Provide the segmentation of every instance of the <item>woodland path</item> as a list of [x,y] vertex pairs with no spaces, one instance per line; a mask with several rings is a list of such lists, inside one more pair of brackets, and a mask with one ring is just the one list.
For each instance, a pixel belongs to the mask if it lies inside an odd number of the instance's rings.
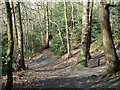
[[[71,64],[74,62],[76,62],[76,58],[77,54],[70,59],[65,59],[65,56],[58,58],[59,57],[54,57],[50,51],[51,50],[45,50],[43,53],[38,56],[33,58],[29,63],[29,69],[25,71],[14,73],[14,83],[13,87],[16,88],[85,88],[108,87],[112,87],[110,86],[114,84],[109,85],[108,82],[110,80],[115,82],[117,77],[115,76],[108,79],[102,80],[95,76],[105,71],[105,65],[101,65],[97,67],[91,68],[80,68],[76,67],[76,64]],[[92,54],[93,58],[95,58],[97,57],[102,59],[104,57],[103,53],[95,53],[97,54],[93,55]],[[75,51],[78,52],[80,51]],[[97,55],[98,54],[100,55]],[[61,60],[62,59],[64,60]]]

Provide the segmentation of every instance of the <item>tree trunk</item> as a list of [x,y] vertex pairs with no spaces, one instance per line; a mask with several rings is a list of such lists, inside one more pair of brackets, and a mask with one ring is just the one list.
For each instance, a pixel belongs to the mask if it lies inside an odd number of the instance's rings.
[[13,12],[14,24],[15,33],[16,41],[17,46],[18,44],[18,36],[16,23],[15,11],[14,10],[15,9],[13,4],[13,0],[12,3],[12,7],[13,9],[12,8]]
[[89,4],[91,4],[87,1],[84,1],[83,4],[84,7],[83,8],[82,23],[82,41],[81,42],[82,44],[80,52],[80,56],[78,58],[78,66],[83,67],[87,67],[87,62],[90,57],[89,51],[90,47],[91,33],[90,25],[89,18],[90,18],[89,15]]
[[92,58],[89,51],[90,51],[91,40],[91,36],[92,24],[92,19],[93,7],[93,0],[91,0],[89,3],[89,13],[88,11],[89,17],[89,32],[90,30],[89,35],[89,36],[88,40],[89,38],[88,43],[88,55],[87,59],[90,60],[88,59],[92,59]]
[[71,51],[70,42],[69,30],[68,27],[67,16],[66,12],[67,12],[66,6],[66,2],[64,0],[64,12],[65,20],[66,28],[66,32],[67,44],[67,49],[68,57],[72,56],[71,55]]
[[7,62],[8,69],[7,70],[7,81],[6,90],[12,90],[13,81],[12,70],[12,62],[13,50],[14,46],[13,39],[13,34],[12,21],[12,15],[10,6],[9,2],[5,2],[6,13],[7,19],[8,35],[8,45],[7,58],[8,59]]
[[109,8],[106,3],[106,5],[102,5],[105,3],[99,3],[98,6],[99,10],[99,14],[101,25],[102,34],[103,38],[103,42],[104,50],[106,58],[106,75],[109,75],[115,73],[120,69],[120,65],[119,61],[115,48],[113,40],[112,35],[110,24],[109,17]]
[[47,1],[46,10],[46,48],[49,48],[49,21],[48,8],[48,3]]
[[[28,29],[29,25],[28,23],[29,23],[28,13],[26,7],[24,5],[26,16],[25,15],[26,20],[26,24],[27,22],[26,26],[24,22],[26,32],[24,33],[26,33],[25,36],[25,47],[28,47],[29,41]],[[28,50],[26,49],[25,49],[26,51]]]
[[32,53],[34,53],[34,44],[33,40],[34,40],[33,36],[34,30],[34,25],[32,21],[31,26],[32,24],[32,30],[31,35],[32,39],[31,37],[32,41]]
[[17,2],[16,11],[16,21],[17,25],[18,39],[18,46],[19,54],[17,59],[18,61],[19,67],[18,65],[18,70],[26,69],[25,68],[24,56],[23,49],[23,32],[22,28],[21,15],[20,8],[20,4],[21,3]]
[[72,11],[71,12],[71,22],[72,20],[71,25],[72,23],[71,28],[71,50],[73,50],[73,37],[74,25],[74,9],[73,2],[71,2]]

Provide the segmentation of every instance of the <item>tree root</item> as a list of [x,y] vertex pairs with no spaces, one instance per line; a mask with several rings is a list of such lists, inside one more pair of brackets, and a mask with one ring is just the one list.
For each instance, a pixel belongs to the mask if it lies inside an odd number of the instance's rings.
[[100,78],[106,78],[110,77],[117,74],[115,72],[113,73],[114,72],[109,72],[107,71],[99,75]]

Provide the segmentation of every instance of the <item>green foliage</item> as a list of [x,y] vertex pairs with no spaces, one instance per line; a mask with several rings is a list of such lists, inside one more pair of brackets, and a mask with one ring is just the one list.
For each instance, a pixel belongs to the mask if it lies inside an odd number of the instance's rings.
[[102,50],[103,48],[103,42],[102,35],[100,35],[96,38],[98,39],[96,40],[92,43],[91,44],[90,50],[95,51]]
[[27,34],[24,34],[24,38],[25,38],[29,37],[28,38],[27,44],[28,43],[27,45],[24,39],[24,51],[25,53],[23,54],[28,55],[32,54],[32,48],[34,52],[41,52],[41,47],[42,49],[41,42],[41,31],[40,26],[36,25],[35,24],[33,31],[31,30],[32,31]]
[[7,71],[6,73],[7,69],[6,59],[7,57],[7,49],[8,45],[7,41],[8,43],[7,32],[4,32],[2,35],[2,75],[6,75]]
[[111,27],[114,39],[115,38],[120,38],[120,34],[119,25],[120,22],[118,18],[119,18],[119,15],[120,11],[119,13],[120,8],[116,7],[117,8],[110,8],[110,19]]
[[7,51],[8,43],[7,45],[8,40],[7,37],[7,33],[6,32],[1,36],[3,37],[2,42],[2,51],[3,49],[2,54],[2,58],[5,58],[7,55]]
[[[61,3],[58,3],[55,7],[54,9],[53,7],[52,14],[54,18],[52,18],[52,21],[55,22],[57,22],[55,23],[59,26],[58,27],[54,24],[53,23],[51,28],[50,26],[50,31],[53,36],[51,50],[54,54],[54,55],[58,55],[59,56],[64,55],[67,51],[66,41],[64,37],[66,36],[65,23],[64,17],[65,19],[64,14],[64,6],[63,2],[59,2]],[[59,28],[60,29],[63,40],[65,41],[63,45],[62,43],[59,35],[59,31],[57,29]],[[68,23],[70,23],[69,20]]]
[[67,46],[65,41],[65,44],[62,45],[61,41],[58,36],[56,36],[52,39],[52,43],[51,50],[54,54],[55,55],[59,56],[64,55],[67,51],[67,47],[66,49]]
[[4,61],[1,63],[3,64],[2,67],[2,74],[3,76],[7,74],[7,68],[8,70],[7,63],[6,65]]
[[97,37],[101,36],[101,28],[99,16],[97,7],[96,9],[95,7],[93,10],[92,23],[92,29],[91,38],[99,38]]
[[[55,22],[58,26],[58,27],[54,24],[51,25],[53,26],[50,26],[50,31],[53,36],[52,43],[51,51],[56,55],[63,55],[67,52],[66,37],[66,28],[65,23],[64,8],[64,4],[63,2],[59,2],[59,4],[58,2],[52,10],[52,17],[54,17],[51,21]],[[73,14],[74,12],[74,30],[71,31],[72,23],[72,14],[71,16],[72,11],[72,7],[70,2],[66,2],[67,12],[66,11],[67,15],[68,26],[70,33],[70,40],[73,39],[72,45],[74,43],[80,43],[81,39],[81,35],[82,19],[82,9],[79,10],[75,5],[77,4],[75,3],[73,3],[74,5],[73,9],[74,8]],[[60,39],[59,33],[57,29],[58,29],[59,26],[59,29],[61,32],[62,37],[64,41],[64,43],[63,45]],[[79,7],[81,6],[79,5],[78,5]]]

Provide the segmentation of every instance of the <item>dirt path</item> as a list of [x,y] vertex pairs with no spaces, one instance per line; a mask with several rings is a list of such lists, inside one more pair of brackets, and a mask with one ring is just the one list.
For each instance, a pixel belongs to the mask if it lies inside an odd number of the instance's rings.
[[[57,58],[52,56],[51,52],[48,50],[47,52],[46,50],[40,58],[39,57],[33,60],[29,63],[29,69],[25,75],[25,76],[21,78],[19,82],[21,82],[21,84],[23,87],[34,87],[49,88],[66,87],[74,87],[72,88],[78,87],[76,88],[83,87],[87,87],[85,86],[87,85],[83,84],[83,81],[87,80],[88,76],[94,75],[98,75],[99,74],[105,70],[105,68],[104,66],[100,66],[95,68],[78,68],[74,66],[71,69],[71,65],[70,65],[72,61],[71,62],[68,60],[61,60]],[[17,84],[16,82],[13,83]],[[75,59],[75,57],[72,58]],[[24,82],[24,86],[23,85]],[[17,81],[18,83],[18,80]],[[15,86],[16,88],[16,85]]]
[[[108,86],[107,81],[109,79],[106,79],[106,81],[104,81],[100,79],[99,79],[94,75],[97,75],[105,71],[105,66],[101,64],[100,66],[92,68],[79,68],[75,66],[77,65],[72,63],[75,62],[76,62],[76,56],[74,56],[70,59],[65,59],[65,56],[64,56],[60,58],[54,57],[50,51],[51,50],[46,50],[43,54],[38,56],[39,57],[32,58],[34,59],[30,61],[29,65],[29,69],[26,71],[25,71],[14,73],[14,83],[13,87],[16,88],[33,88],[31,87],[38,88],[80,88],[103,87],[108,87],[107,84]],[[92,54],[93,58],[101,58],[102,61],[103,56],[102,54],[96,53],[97,54],[93,55]],[[78,52],[77,50],[76,53]],[[113,77],[112,79],[114,79]],[[98,54],[100,55],[97,55]]]

